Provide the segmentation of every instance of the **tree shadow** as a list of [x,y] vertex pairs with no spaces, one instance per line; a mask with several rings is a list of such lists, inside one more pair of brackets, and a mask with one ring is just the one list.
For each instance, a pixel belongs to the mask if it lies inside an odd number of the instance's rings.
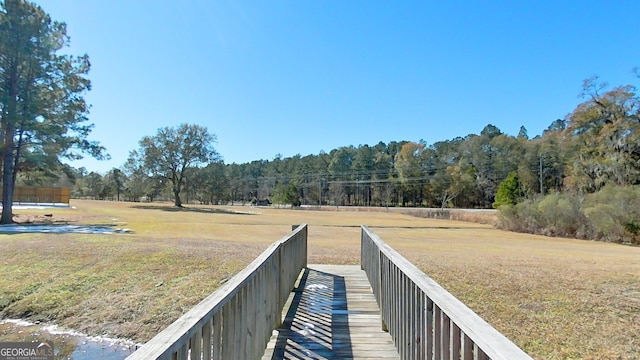
[[153,210],[157,210],[169,212],[188,212],[199,213],[216,214],[239,215],[256,215],[251,213],[245,212],[240,212],[231,210],[211,208],[184,207],[156,205],[135,205],[131,207],[136,209]]
[[487,229],[487,227],[477,226],[387,226],[381,225],[383,226],[369,226],[373,229],[375,228],[388,229],[433,229],[454,230],[480,230]]
[[311,269],[305,269],[299,285],[295,292],[293,300],[282,325],[278,330],[278,336],[271,359],[287,359],[291,360],[306,359],[348,359],[353,358],[352,345],[350,336],[345,281],[343,277]]
[[[487,229],[487,227],[477,226],[422,226],[418,226],[384,225],[378,225],[374,226],[368,226],[372,229],[428,229],[433,229],[456,230],[467,230],[465,229],[474,230],[478,230]],[[360,228],[362,225],[346,225],[324,224],[317,224],[313,226],[322,227],[347,228]]]

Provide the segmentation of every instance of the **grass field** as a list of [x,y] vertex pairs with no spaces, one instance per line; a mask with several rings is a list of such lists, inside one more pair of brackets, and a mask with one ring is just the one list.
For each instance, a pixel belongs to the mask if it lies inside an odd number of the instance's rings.
[[[190,207],[179,210],[167,204],[139,204],[93,201],[72,201],[73,209],[16,210],[22,219],[88,224],[112,224],[134,231],[129,234],[105,235],[69,234],[32,234],[0,235],[0,315],[4,318],[23,318],[51,322],[93,335],[108,335],[146,341],[219,286],[220,282],[232,276],[270,244],[288,233],[292,224],[309,223],[309,263],[357,264],[359,260],[359,226],[366,223],[384,240],[459,298],[536,359],[640,359],[640,248],[611,244],[510,233],[494,229],[488,225],[421,218],[388,212],[319,211],[238,207]],[[41,217],[46,213],[53,213],[53,217]]]

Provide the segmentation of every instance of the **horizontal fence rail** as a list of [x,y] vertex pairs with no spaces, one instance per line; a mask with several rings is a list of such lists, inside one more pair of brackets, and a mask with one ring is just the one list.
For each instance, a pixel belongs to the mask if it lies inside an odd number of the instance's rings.
[[366,273],[381,310],[383,326],[391,335],[402,359],[467,360],[485,359],[500,360],[529,360],[533,359],[470,309],[383,241],[366,226],[362,226],[361,237],[361,266]]
[[204,360],[217,359],[257,359],[261,357],[272,334],[273,329],[280,325],[282,310],[291,292],[300,273],[307,264],[307,224],[298,227],[282,239],[272,244],[250,264],[218,289],[128,357],[127,360],[150,359],[200,359]]

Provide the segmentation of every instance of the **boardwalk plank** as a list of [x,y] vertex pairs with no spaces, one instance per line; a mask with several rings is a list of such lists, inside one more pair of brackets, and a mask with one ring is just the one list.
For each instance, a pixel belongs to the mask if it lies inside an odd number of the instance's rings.
[[365,274],[357,265],[310,265],[300,281],[300,286],[292,293],[282,326],[275,330],[262,358],[264,360],[287,359],[356,359],[360,360],[387,359],[396,359],[400,358],[389,334],[381,330],[380,312]]

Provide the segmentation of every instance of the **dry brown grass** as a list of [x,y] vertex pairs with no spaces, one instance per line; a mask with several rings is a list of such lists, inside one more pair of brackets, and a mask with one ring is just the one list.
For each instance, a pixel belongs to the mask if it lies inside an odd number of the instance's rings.
[[640,249],[610,244],[518,234],[491,229],[481,230],[432,230],[374,229],[381,237],[521,347],[538,359],[636,359],[640,357]]
[[618,245],[511,233],[493,229],[488,225],[420,218],[391,212],[314,211],[236,207],[192,207],[180,211],[167,204],[135,204],[88,201],[73,201],[77,209],[20,210],[21,215],[38,219],[43,213],[53,213],[53,221],[102,224],[115,223],[135,231],[125,235],[28,234],[0,236],[0,306],[3,317],[25,317],[50,321],[92,334],[105,334],[147,340],[247,264],[270,243],[287,234],[292,224],[309,223],[309,263],[357,264],[359,260],[359,225],[367,224],[386,241],[537,359],[640,359],[640,249]]

